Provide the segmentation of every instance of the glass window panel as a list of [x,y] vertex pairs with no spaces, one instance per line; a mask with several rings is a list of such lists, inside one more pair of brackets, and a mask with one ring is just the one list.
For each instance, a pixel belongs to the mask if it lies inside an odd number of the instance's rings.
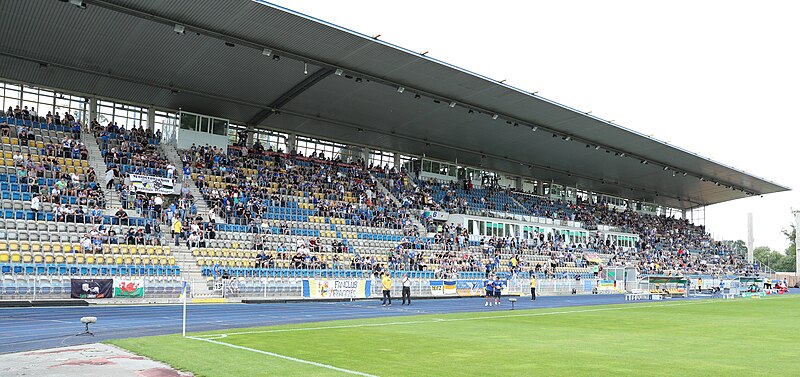
[[188,130],[196,130],[197,127],[198,117],[193,114],[181,113],[180,120],[180,128]]
[[225,135],[225,134],[227,130],[227,122],[223,120],[219,119],[213,119],[213,121],[212,132],[217,135]]

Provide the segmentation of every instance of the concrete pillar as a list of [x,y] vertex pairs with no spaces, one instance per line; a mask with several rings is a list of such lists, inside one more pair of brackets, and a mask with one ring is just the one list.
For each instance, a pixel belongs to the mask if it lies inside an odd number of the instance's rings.
[[154,132],[155,130],[155,109],[151,107],[148,108],[147,117],[147,122],[146,129]]
[[516,177],[514,181],[515,181],[515,189],[518,191],[522,191],[523,189],[523,178],[521,177]]
[[365,166],[369,166],[370,156],[372,150],[368,147],[363,147],[361,150],[361,156],[360,156],[363,160]]
[[289,133],[287,140],[287,153],[295,149],[296,145],[296,141],[297,135],[294,133]]
[[537,180],[536,193],[538,195],[544,195],[544,190],[543,183],[541,180]]
[[254,144],[255,137],[256,131],[254,126],[250,125],[249,124],[246,128],[247,132],[247,136],[246,145],[247,148],[251,148]]
[[754,248],[753,225],[753,214],[748,212],[747,217],[747,261],[752,264],[754,260]]
[[90,117],[89,122],[97,118],[97,99],[93,97],[89,97],[89,115]]
[[394,162],[394,166],[397,171],[400,171],[401,167],[402,168],[401,164],[401,160],[400,153],[395,153],[393,154]]

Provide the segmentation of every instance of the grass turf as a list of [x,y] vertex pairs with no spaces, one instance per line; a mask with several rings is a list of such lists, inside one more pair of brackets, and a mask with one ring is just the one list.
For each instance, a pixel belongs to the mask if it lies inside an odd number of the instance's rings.
[[[517,376],[590,376],[603,375],[626,376],[733,376],[786,375],[800,369],[800,363],[795,346],[800,340],[800,319],[796,314],[800,301],[800,294],[759,299],[685,301],[517,311],[430,315],[338,321],[191,334],[202,338],[212,334],[230,334],[218,341],[379,376],[479,376],[494,375]],[[222,345],[171,335],[117,340],[111,343],[201,376],[338,376],[346,373]]]

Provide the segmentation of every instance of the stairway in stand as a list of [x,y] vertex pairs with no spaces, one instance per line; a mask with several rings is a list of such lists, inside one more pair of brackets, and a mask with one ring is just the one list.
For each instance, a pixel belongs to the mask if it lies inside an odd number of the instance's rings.
[[109,190],[105,188],[106,182],[105,176],[107,168],[98,143],[93,134],[84,129],[81,131],[81,138],[87,149],[89,158],[88,159],[88,164],[95,172],[97,176],[97,184],[100,185],[103,190],[106,203],[105,213],[109,214],[113,213],[117,209],[121,207],[121,202],[119,196],[115,190]]
[[190,283],[193,291],[192,298],[221,298],[223,295],[215,293],[209,286],[207,277],[202,276],[201,268],[197,265],[197,260],[185,244],[185,242],[181,242],[180,246],[174,246],[174,237],[168,236],[167,239],[171,243],[169,245],[175,260],[176,265],[180,267],[183,279]]
[[[193,180],[189,179],[182,184],[189,188],[189,192],[193,196],[195,205],[199,214],[207,220],[210,210],[203,197],[201,192]],[[160,144],[162,151],[172,165],[176,166],[176,172],[177,176],[176,181],[181,182],[183,181],[183,164],[175,146],[173,144],[165,143]],[[216,223],[224,223],[224,219],[217,216]]]
[[[417,229],[420,235],[424,237],[427,235],[427,231],[425,227],[420,220],[420,215],[418,211],[410,210],[414,212],[411,218],[413,224]],[[392,200],[396,206],[401,207],[401,202],[385,187],[380,179],[373,177],[377,183],[378,190],[382,192]]]

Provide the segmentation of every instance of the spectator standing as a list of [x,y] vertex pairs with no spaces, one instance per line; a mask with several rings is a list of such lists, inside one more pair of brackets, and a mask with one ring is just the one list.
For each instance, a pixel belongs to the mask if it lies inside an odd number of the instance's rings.
[[172,228],[173,234],[175,238],[175,247],[179,246],[179,241],[182,229],[182,224],[180,219],[176,217],[173,220]]
[[535,276],[531,271],[530,287],[531,295],[531,299],[532,301],[536,300],[536,280]]
[[485,306],[489,307],[492,306],[494,294],[495,285],[494,281],[491,276],[488,276],[488,271],[487,273],[487,277],[485,281]]
[[111,189],[114,185],[115,173],[113,168],[109,168],[106,172],[106,180],[107,182],[106,187],[107,189]]
[[389,275],[388,271],[383,273],[383,275],[381,279],[382,283],[383,293],[382,306],[391,306],[391,295],[392,281]]
[[401,305],[406,304],[406,299],[407,301],[409,306],[411,304],[410,289],[411,281],[407,273],[403,275],[402,280],[402,301]]

